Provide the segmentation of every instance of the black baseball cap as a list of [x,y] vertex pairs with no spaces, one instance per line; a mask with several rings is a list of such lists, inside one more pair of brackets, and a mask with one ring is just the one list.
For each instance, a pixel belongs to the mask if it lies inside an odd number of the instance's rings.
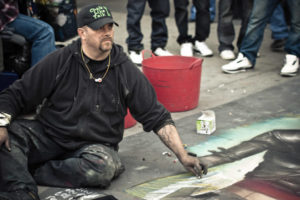
[[95,30],[96,30],[105,25],[106,24],[113,23],[118,26],[118,24],[114,21],[111,13],[109,9],[105,6],[98,4],[91,4],[93,5],[88,5],[81,8],[77,15],[77,26],[78,28],[82,27],[86,25]]

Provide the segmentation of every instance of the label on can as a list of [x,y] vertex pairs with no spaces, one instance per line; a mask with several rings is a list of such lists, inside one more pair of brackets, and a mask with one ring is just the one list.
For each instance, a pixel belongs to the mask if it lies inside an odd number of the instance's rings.
[[202,115],[197,119],[196,125],[197,133],[200,134],[212,134],[216,129],[216,124],[215,115],[214,111],[210,110],[206,110],[208,111],[202,111]]

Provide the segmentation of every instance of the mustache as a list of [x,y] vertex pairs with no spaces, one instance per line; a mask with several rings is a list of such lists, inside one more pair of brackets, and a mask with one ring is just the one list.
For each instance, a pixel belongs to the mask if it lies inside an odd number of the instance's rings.
[[113,42],[113,39],[111,37],[107,37],[103,39],[102,38],[102,42],[106,41],[110,41]]

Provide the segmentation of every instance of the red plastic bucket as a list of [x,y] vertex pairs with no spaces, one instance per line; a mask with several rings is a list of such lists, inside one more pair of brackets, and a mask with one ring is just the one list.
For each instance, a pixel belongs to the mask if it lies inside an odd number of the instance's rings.
[[[149,80],[153,86],[156,92],[158,100],[171,112],[176,112],[190,110],[198,106],[199,97],[200,93],[200,87],[202,64],[203,60],[199,58],[194,57],[176,56],[155,56],[153,53],[151,57],[143,60],[142,65],[142,70],[145,75]],[[144,57],[144,51],[143,54]]]
[[133,127],[137,122],[132,116],[129,111],[128,109],[127,111],[127,116],[126,114],[124,122],[124,126],[125,130],[127,128]]

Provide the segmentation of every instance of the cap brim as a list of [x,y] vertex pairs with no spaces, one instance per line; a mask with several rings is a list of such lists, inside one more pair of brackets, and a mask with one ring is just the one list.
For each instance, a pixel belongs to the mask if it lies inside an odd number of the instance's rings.
[[116,26],[120,26],[111,18],[103,18],[105,19],[100,19],[93,22],[87,25],[88,26],[93,29],[96,30],[102,27],[107,24],[112,23],[116,25]]

